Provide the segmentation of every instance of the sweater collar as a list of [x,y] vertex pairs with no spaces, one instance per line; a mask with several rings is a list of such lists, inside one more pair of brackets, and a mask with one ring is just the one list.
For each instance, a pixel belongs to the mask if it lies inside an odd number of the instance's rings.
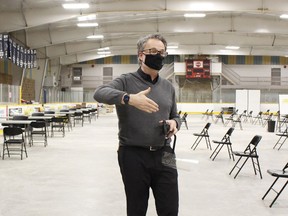
[[137,72],[138,72],[138,73],[144,80],[149,82],[153,84],[154,84],[158,81],[159,77],[159,75],[157,75],[157,77],[152,81],[151,77],[149,77],[151,76],[147,74],[142,71],[140,67]]

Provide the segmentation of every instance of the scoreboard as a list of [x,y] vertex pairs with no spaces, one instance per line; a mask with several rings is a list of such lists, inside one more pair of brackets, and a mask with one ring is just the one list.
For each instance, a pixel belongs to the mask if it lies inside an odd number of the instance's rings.
[[187,59],[186,61],[185,59],[186,67],[186,78],[211,78],[210,74],[211,66],[210,60],[201,60]]

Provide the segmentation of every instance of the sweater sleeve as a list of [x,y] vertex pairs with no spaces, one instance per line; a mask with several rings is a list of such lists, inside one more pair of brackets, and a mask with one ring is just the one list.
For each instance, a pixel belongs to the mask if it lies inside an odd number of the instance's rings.
[[121,77],[115,79],[108,84],[105,84],[98,87],[95,92],[93,98],[98,102],[107,104],[111,105],[114,104],[116,105],[121,104],[122,98],[125,93],[125,79],[124,75],[119,76]]

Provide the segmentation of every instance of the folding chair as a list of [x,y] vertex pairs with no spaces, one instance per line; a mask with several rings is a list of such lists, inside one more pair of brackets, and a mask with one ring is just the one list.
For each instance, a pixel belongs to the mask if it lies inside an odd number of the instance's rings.
[[254,124],[258,123],[262,125],[263,125],[263,121],[262,116],[263,112],[261,111],[260,111],[257,116],[254,117],[253,125]]
[[288,126],[288,115],[286,115],[282,118],[279,117],[278,121],[277,122],[277,128],[280,133],[282,131],[282,127],[284,127],[286,129]]
[[223,110],[217,115],[215,115],[215,119],[214,123],[217,124],[218,120],[221,119],[221,121],[224,125],[224,116],[223,118],[224,111]]
[[247,110],[244,110],[242,113],[242,117],[247,117]]
[[249,114],[247,110],[244,110],[242,114],[242,116],[243,122],[247,122],[248,120],[248,116],[249,116],[251,111],[250,110]]
[[[24,136],[24,132],[21,128],[17,127],[4,127],[3,132],[4,137],[3,150],[3,151],[2,157],[3,161],[6,154],[10,157],[10,155],[14,154],[15,155],[16,154],[21,156],[21,161],[23,158],[23,153],[25,153],[27,159],[27,157],[28,157],[26,148],[26,144]],[[14,153],[18,151],[19,153]]]
[[226,126],[231,122],[233,126],[233,121],[236,116],[237,116],[238,110],[238,109],[234,111],[233,111],[231,115],[227,118],[224,119],[226,119],[226,123],[225,121],[224,126]]
[[44,113],[42,112],[34,112],[36,113],[32,113],[31,116],[44,116]]
[[[270,109],[266,110],[268,111],[261,113],[263,114],[263,118],[268,117],[270,114]],[[273,114],[273,113],[272,112],[272,114]]]
[[273,114],[274,113],[270,113],[267,117],[263,119],[263,125],[261,126],[265,127],[267,125],[268,121],[272,120]]
[[[29,129],[28,125],[23,124],[19,124],[17,125],[13,125],[13,127],[19,127],[23,129],[24,131],[25,138],[26,137],[28,137],[29,133]],[[14,120],[28,120],[28,116],[24,115],[16,115],[11,118]]]
[[211,157],[213,162],[214,160],[217,156],[223,147],[224,146],[226,145],[227,147],[229,158],[235,160],[234,157],[232,148],[232,144],[230,139],[231,135],[234,130],[234,128],[232,127],[228,129],[228,130],[221,140],[221,141],[212,140],[213,143],[217,144],[217,146],[211,155],[210,157],[210,159]]
[[[208,109],[203,113],[202,114],[202,119],[208,115],[209,109]],[[180,112],[181,112],[181,111],[180,110]],[[180,113],[179,114],[180,116]]]
[[180,120],[183,124],[184,122],[187,130],[188,130],[187,118],[188,114],[186,111],[180,119]]
[[83,126],[84,121],[83,117],[83,113],[81,112],[76,112],[75,111],[73,120],[74,122],[74,128],[77,121],[77,123],[81,122],[82,128]]
[[200,133],[193,133],[193,135],[197,137],[195,141],[191,147],[191,149],[195,150],[199,143],[201,142],[202,138],[204,138],[206,142],[207,148],[208,149],[212,150],[209,136],[208,132],[209,128],[211,125],[211,123],[207,123]]
[[83,122],[84,122],[86,118],[90,124],[91,122],[91,115],[89,110],[84,110],[82,111],[83,115]]
[[237,123],[238,123],[240,127],[241,130],[243,130],[242,125],[242,114],[241,114],[236,118],[238,119],[232,119],[232,126],[234,129]]
[[62,135],[64,138],[65,134],[65,118],[59,117],[53,117],[51,120],[51,137],[55,136],[54,135],[54,129],[57,129],[58,127],[58,132],[62,132]]
[[245,122],[249,120],[251,124],[252,122],[253,124],[253,111],[250,111],[247,116],[247,120],[245,121],[243,122]]
[[95,118],[94,119],[95,121],[98,117],[97,113],[97,109],[96,108],[92,108],[90,111],[91,119]]
[[[244,166],[248,160],[250,158],[251,158],[254,171],[255,175],[257,175],[257,171],[259,172],[260,176],[261,180],[262,179],[261,168],[260,169],[259,159],[258,161],[259,156],[257,152],[257,146],[260,141],[262,138],[262,136],[256,135],[255,135],[250,142],[244,151],[245,152],[233,152],[234,155],[240,157],[230,172],[229,175],[231,175],[231,174],[236,167],[238,168],[238,171],[234,177],[234,179],[235,179]],[[240,167],[237,166],[241,160],[243,158],[244,161]]]
[[209,111],[211,112],[208,112],[206,116],[207,116],[206,118],[207,122],[210,116],[213,122],[214,121],[213,118],[213,110]]
[[31,132],[30,130],[31,140],[31,145],[33,145],[35,141],[36,142],[43,142],[45,148],[47,145],[47,130],[46,122],[44,121],[38,121],[34,122],[31,122],[30,126]]
[[287,127],[284,132],[275,134],[278,136],[280,136],[280,137],[274,146],[273,149],[277,148],[275,147],[279,145],[278,151],[279,149],[280,151],[280,149],[286,140],[287,140],[288,136],[288,133],[287,129],[288,131]]
[[275,185],[279,178],[284,178],[288,179],[288,175],[288,170],[286,170],[288,167],[288,163],[287,163],[282,170],[267,170],[267,171],[271,176],[276,177],[276,178],[265,194],[262,198],[263,201],[265,197],[266,197],[271,190],[275,192],[277,194],[275,198],[273,200],[269,206],[271,208],[282,192],[285,188],[288,183],[288,180],[285,183],[279,191],[276,191],[276,189],[274,189],[274,185]]

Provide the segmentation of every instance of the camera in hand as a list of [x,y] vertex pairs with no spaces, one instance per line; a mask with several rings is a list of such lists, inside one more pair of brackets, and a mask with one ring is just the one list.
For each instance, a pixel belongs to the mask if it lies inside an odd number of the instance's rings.
[[163,131],[164,135],[168,135],[168,134],[170,130],[170,126],[164,119],[163,121]]

